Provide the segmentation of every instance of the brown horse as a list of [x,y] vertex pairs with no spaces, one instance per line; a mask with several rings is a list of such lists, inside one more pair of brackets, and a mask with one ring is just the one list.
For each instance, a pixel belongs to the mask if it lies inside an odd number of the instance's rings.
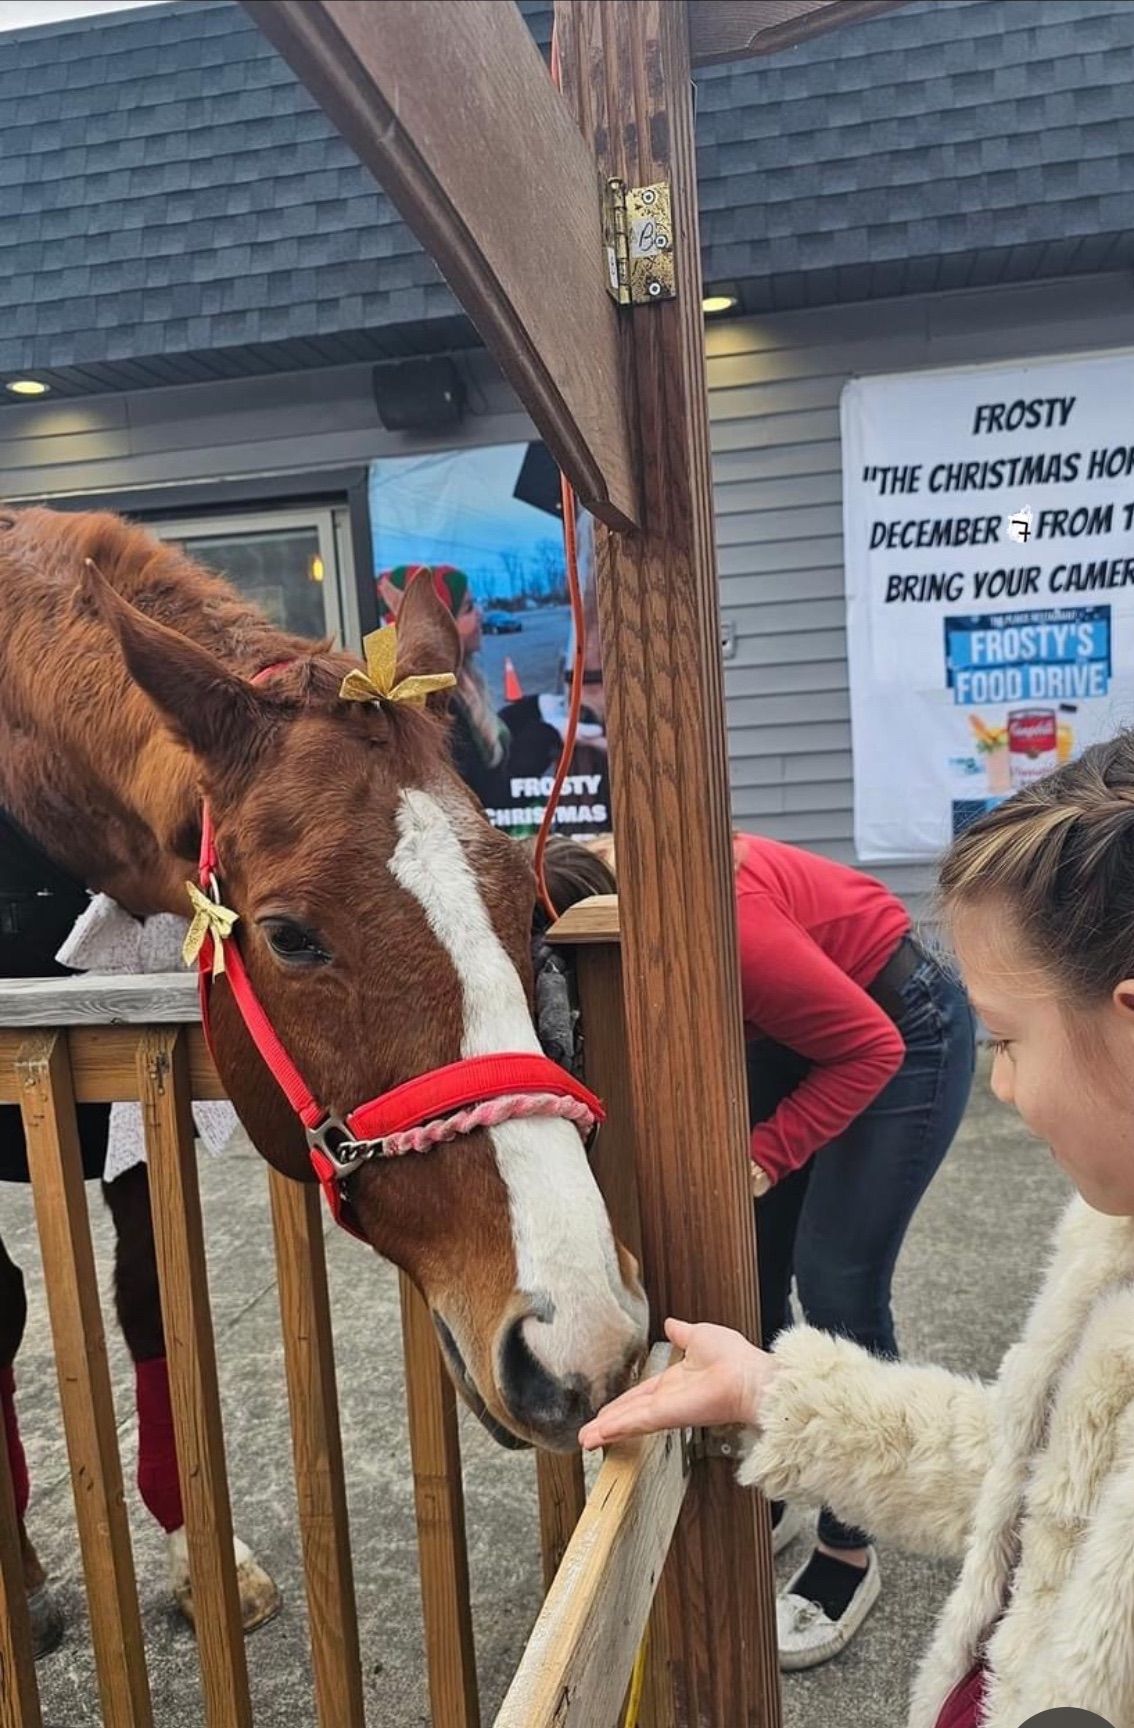
[[[0,515],[0,804],[60,868],[139,915],[187,911],[186,881],[196,876],[203,798],[209,800],[227,904],[240,916],[234,941],[277,1036],[315,1093],[337,1116],[405,1081],[465,1057],[540,1049],[531,1017],[530,941],[534,886],[525,854],[491,827],[449,764],[441,695],[424,706],[341,700],[340,686],[357,661],[279,632],[226,585],[150,535],[114,517],[33,509]],[[418,1156],[364,1163],[348,1180],[348,1202],[369,1244],[410,1273],[429,1303],[459,1393],[498,1439],[569,1449],[583,1420],[633,1376],[644,1348],[646,1311],[633,1259],[615,1242],[577,1130],[567,1121],[541,1116],[477,1130]],[[304,1130],[255,1049],[222,978],[213,989],[213,1038],[219,1074],[255,1146],[272,1165],[298,1181],[313,1180]],[[427,581],[409,589],[399,616],[396,678],[452,671],[459,655],[455,627]]]

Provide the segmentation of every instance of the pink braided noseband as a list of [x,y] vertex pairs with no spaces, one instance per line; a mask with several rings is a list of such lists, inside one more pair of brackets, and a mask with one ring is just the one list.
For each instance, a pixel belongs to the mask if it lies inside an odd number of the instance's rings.
[[494,1127],[511,1120],[547,1117],[575,1122],[584,1138],[596,1121],[594,1113],[581,1099],[548,1093],[527,1093],[508,1095],[485,1101],[447,1117],[436,1119],[383,1138],[382,1156],[395,1157],[421,1151],[479,1129]]

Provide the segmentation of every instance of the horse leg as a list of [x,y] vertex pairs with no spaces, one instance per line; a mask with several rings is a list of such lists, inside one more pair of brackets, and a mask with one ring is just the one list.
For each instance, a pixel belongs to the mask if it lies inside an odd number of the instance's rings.
[[[177,1457],[146,1164],[139,1162],[102,1188],[115,1225],[116,1239],[114,1288],[117,1317],[134,1363],[138,1438],[138,1489],[144,1504],[166,1532],[171,1586],[175,1602],[191,1625],[195,1620]],[[248,1633],[272,1618],[282,1606],[278,1588],[244,1543],[236,1538],[235,1549],[243,1629]]]
[[25,1521],[30,1492],[29,1474],[15,1409],[15,1382],[13,1364],[25,1331],[27,1307],[23,1278],[0,1240],[0,1417],[15,1495],[17,1519],[34,1652],[37,1659],[57,1647],[65,1630],[62,1614],[26,1529]]

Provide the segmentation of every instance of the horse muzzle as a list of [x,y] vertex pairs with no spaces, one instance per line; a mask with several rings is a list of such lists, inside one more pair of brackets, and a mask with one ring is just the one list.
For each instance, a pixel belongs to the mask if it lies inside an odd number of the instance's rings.
[[500,1444],[513,1450],[529,1446],[564,1452],[576,1449],[579,1431],[603,1405],[635,1381],[644,1359],[646,1345],[645,1304],[643,1299],[640,1325],[627,1325],[626,1336],[615,1355],[596,1377],[581,1373],[554,1375],[541,1361],[532,1340],[538,1341],[541,1320],[529,1312],[506,1322],[498,1338],[487,1389],[482,1391],[447,1323],[437,1312],[432,1317],[457,1391],[488,1433]]

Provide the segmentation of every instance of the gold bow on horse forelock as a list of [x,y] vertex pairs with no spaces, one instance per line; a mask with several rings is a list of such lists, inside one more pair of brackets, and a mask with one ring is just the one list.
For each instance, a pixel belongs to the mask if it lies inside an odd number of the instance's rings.
[[408,676],[395,683],[397,651],[397,628],[392,623],[366,636],[363,643],[368,671],[352,670],[344,679],[339,692],[341,698],[350,701],[375,701],[406,702],[419,707],[431,693],[456,686],[456,678],[452,672]]
[[224,945],[239,918],[237,913],[211,899],[193,882],[187,882],[186,887],[194,915],[184,941],[182,953],[185,964],[190,967],[197,961],[206,938],[211,935],[213,939],[212,975],[215,979],[225,971]]

